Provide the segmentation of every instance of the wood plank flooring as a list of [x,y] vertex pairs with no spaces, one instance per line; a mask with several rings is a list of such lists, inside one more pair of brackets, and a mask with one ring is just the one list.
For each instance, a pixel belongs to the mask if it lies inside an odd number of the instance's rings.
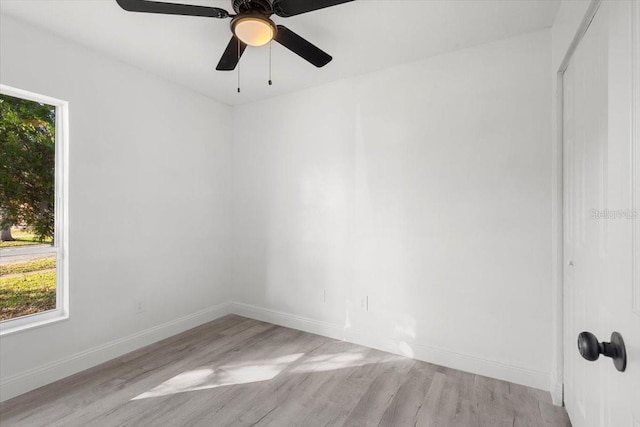
[[230,315],[0,404],[0,426],[83,426],[160,426],[164,427],[211,426],[346,426],[539,427],[571,426],[564,409],[553,406],[549,394],[538,390],[450,369],[319,336],[236,316]]

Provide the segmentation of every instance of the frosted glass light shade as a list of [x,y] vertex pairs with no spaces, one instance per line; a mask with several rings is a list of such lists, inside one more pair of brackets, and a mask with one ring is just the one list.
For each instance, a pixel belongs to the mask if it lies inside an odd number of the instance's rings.
[[234,22],[233,31],[237,38],[249,46],[263,46],[272,40],[275,35],[275,28],[269,20],[256,17],[243,17]]

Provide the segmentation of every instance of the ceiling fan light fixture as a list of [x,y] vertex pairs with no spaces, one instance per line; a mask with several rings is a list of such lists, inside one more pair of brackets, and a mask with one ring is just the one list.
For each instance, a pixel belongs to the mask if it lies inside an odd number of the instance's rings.
[[248,16],[240,16],[232,21],[231,27],[235,36],[248,46],[262,46],[270,42],[275,37],[276,31],[276,26],[271,20],[266,17],[258,15],[252,15]]

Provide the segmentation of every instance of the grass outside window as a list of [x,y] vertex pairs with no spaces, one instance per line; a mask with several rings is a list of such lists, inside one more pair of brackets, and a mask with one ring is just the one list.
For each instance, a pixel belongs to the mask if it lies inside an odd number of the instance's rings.
[[[0,321],[51,310],[56,308],[56,258],[54,254],[42,254],[29,257],[6,257],[0,259]],[[24,230],[14,228],[11,233],[17,241],[2,242],[2,247],[10,247],[41,244],[34,235]],[[17,258],[19,261],[12,261]]]

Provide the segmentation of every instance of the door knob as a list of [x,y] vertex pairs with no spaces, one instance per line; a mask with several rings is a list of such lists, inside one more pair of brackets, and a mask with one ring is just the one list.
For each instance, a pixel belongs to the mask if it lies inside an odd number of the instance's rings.
[[613,359],[614,365],[618,371],[623,372],[626,368],[626,350],[622,336],[617,332],[611,333],[611,342],[599,342],[595,335],[589,332],[581,332],[578,337],[578,350],[583,358],[590,361],[594,361],[598,359],[600,354]]

